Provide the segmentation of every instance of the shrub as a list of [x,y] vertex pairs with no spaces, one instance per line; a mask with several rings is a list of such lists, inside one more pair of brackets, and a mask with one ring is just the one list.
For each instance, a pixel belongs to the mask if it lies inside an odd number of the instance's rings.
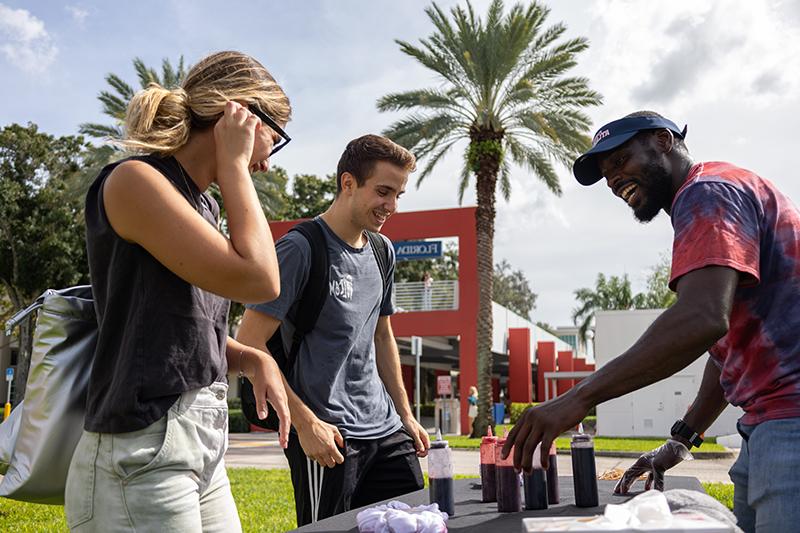
[[[524,411],[529,407],[538,405],[538,402],[529,403],[525,403],[511,402],[510,423],[513,426],[519,419]],[[592,428],[596,426],[596,412],[595,408],[592,408],[584,421],[584,425],[590,425]]]
[[420,417],[435,417],[435,404],[431,402],[427,403],[423,403],[420,407]]
[[241,399],[238,397],[234,397],[232,398],[228,398],[227,402],[229,410],[234,409],[240,409],[242,408],[241,403]]
[[527,408],[538,404],[536,403],[527,403],[511,402],[510,419],[510,424],[512,425],[516,424],[522,414]]
[[246,419],[241,409],[229,409],[229,433],[250,433],[250,423]]

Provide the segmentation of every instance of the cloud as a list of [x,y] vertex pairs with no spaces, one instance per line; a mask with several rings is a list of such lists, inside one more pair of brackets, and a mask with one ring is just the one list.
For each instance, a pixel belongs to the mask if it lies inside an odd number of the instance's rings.
[[755,93],[765,94],[776,93],[781,93],[783,88],[784,82],[781,73],[777,71],[768,71],[763,73],[753,81],[752,88]]
[[615,0],[604,0],[593,5],[591,11],[598,37],[589,52],[589,77],[597,81],[598,89],[606,96],[607,104],[628,108],[633,101],[638,107],[662,107],[679,114],[720,100],[739,99],[754,107],[764,107],[779,99],[792,96],[800,87],[800,57],[795,53],[800,47],[800,32],[792,14],[798,8],[779,0],[743,3],[730,0],[718,0],[700,3],[689,0],[674,0],[667,9],[654,9],[652,3]]
[[76,5],[69,5],[64,8],[70,13],[72,18],[79,26],[83,26],[84,23],[89,14],[88,10]]
[[43,22],[24,9],[13,9],[0,3],[0,51],[10,63],[24,71],[32,73],[44,72],[55,60],[58,50],[47,31]]
[[669,102],[676,96],[692,90],[696,79],[705,72],[713,71],[719,55],[728,54],[741,43],[729,38],[718,40],[711,30],[712,22],[709,17],[698,20],[689,15],[675,20],[667,29],[665,33],[673,38],[679,44],[658,61],[654,62],[650,79],[633,90],[632,96],[640,104]]

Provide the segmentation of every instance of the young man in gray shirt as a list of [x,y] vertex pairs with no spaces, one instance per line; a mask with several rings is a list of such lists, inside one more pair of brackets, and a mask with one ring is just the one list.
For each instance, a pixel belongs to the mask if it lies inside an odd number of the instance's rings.
[[[365,231],[378,232],[397,208],[398,200],[416,163],[413,154],[384,137],[366,135],[349,142],[337,167],[337,195],[329,209],[314,220],[322,227],[327,245],[329,269],[329,291],[314,328],[303,338],[293,369],[286,382],[293,429],[285,454],[289,462],[294,489],[298,525],[420,489],[424,483],[417,456],[425,456],[429,447],[429,436],[413,416],[402,381],[398,351],[390,322],[394,253],[390,242],[384,237],[389,253],[389,283],[385,283]],[[280,328],[286,353],[290,348],[297,305],[308,279],[311,260],[311,244],[302,234],[291,231],[276,243],[281,275],[281,291],[278,300],[247,307],[237,337],[240,342],[263,349],[267,340]]]

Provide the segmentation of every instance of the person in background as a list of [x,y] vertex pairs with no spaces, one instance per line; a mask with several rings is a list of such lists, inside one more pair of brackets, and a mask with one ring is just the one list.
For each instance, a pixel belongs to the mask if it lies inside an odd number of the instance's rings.
[[478,389],[474,386],[469,386],[469,394],[467,398],[468,406],[468,413],[469,425],[471,431],[474,421],[478,414]]
[[432,310],[432,291],[433,279],[429,271],[425,271],[423,278],[423,310]]
[[[87,192],[85,213],[88,258],[99,331],[88,389],[84,431],[73,456],[68,473],[65,508],[68,527],[74,532],[155,531],[242,531],[223,460],[227,445],[227,371],[247,376],[254,385],[259,409],[265,417],[268,399],[280,419],[280,444],[286,447],[290,422],[286,394],[276,362],[263,351],[241,344],[228,336],[229,299],[246,302],[274,299],[280,291],[278,264],[270,232],[249,172],[268,169],[269,158],[289,140],[282,129],[292,113],[288,98],[266,69],[255,59],[237,52],[217,52],[197,62],[178,89],[168,90],[153,83],[132,98],[127,109],[124,145],[143,154],[105,166]],[[219,230],[219,205],[206,191],[212,183],[218,186],[225,205],[229,238]]]

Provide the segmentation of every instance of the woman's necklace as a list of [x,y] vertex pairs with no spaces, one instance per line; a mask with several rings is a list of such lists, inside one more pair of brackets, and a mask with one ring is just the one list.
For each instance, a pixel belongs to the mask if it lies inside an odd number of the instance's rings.
[[199,207],[192,193],[192,190],[189,184],[188,179],[182,166],[179,161],[175,158],[177,164],[186,187],[186,191],[189,196],[191,200],[191,203],[195,209],[198,213],[200,212]]

